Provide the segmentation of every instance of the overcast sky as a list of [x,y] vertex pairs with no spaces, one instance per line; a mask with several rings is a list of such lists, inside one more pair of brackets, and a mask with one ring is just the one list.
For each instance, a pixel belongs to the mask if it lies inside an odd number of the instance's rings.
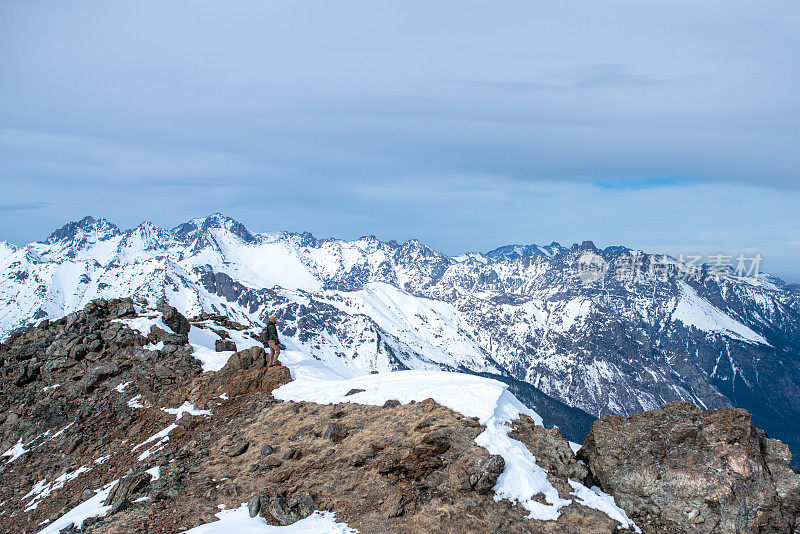
[[763,253],[765,269],[800,283],[800,4],[796,1],[527,1],[280,2],[222,2],[0,2],[0,238],[17,244],[42,239],[57,226],[91,213],[128,229],[146,219],[167,227],[220,210],[254,230],[310,231],[319,237],[355,238],[367,234],[400,241],[415,237],[448,254],[493,248],[503,244],[595,241],[598,246],[622,244],[655,253]]

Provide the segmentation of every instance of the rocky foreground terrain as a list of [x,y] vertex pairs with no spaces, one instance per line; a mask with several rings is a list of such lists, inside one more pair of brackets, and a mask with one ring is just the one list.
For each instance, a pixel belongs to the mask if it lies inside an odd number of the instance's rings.
[[[144,333],[128,327],[147,303],[120,299],[93,301],[81,311],[17,332],[0,345],[0,488],[0,532],[29,533],[58,526],[56,532],[123,533],[172,533],[215,521],[221,505],[237,509],[243,502],[273,525],[291,524],[317,510],[335,510],[338,520],[363,533],[401,532],[610,533],[641,531],[645,533],[800,533],[800,475],[791,466],[789,448],[755,428],[745,410],[726,408],[704,411],[682,401],[632,417],[608,416],[596,421],[577,457],[558,430],[544,428],[525,415],[513,422],[510,436],[527,446],[561,499],[570,500],[554,520],[529,519],[527,510],[506,500],[494,501],[493,488],[506,467],[503,459],[475,443],[484,426],[430,399],[414,403],[386,402],[385,406],[278,401],[271,392],[293,379],[287,366],[267,367],[264,349],[256,346],[235,352],[219,371],[204,372],[188,341],[189,330],[240,331],[245,327],[218,315],[186,318],[164,302],[158,305],[161,324]],[[578,483],[609,492],[637,526],[623,529],[619,522],[576,494]],[[101,495],[105,516],[84,518],[74,525],[58,523],[62,515]],[[234,349],[225,341],[220,349]]]

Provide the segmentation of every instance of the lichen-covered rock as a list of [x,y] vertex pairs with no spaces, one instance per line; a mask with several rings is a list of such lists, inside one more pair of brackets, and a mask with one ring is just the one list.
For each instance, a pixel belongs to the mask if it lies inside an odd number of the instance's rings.
[[114,515],[130,504],[136,495],[144,491],[152,478],[150,474],[142,472],[137,472],[123,477],[111,490],[103,504],[111,507],[107,515]]
[[687,402],[673,402],[659,409],[628,417],[607,416],[595,422],[578,456],[588,463],[593,476],[602,488],[611,494],[645,532],[696,533],[793,533],[800,529],[800,476],[789,464],[791,456],[784,444],[769,439],[751,423],[750,416],[745,410],[726,408],[704,411]]
[[348,430],[341,425],[334,423],[330,423],[326,429],[323,434],[323,437],[335,443],[342,441],[348,434]]
[[248,511],[250,517],[255,517],[259,514],[261,506],[260,496],[255,494],[248,502]]
[[469,488],[480,494],[486,493],[493,488],[505,467],[505,462],[501,455],[489,455],[478,463],[469,477]]

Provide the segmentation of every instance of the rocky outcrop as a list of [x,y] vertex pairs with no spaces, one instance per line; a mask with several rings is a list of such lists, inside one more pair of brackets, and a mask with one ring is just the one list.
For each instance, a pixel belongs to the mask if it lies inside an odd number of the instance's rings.
[[225,366],[219,372],[215,373],[210,382],[210,389],[220,394],[225,393],[234,396],[261,391],[271,391],[291,381],[291,375],[289,369],[283,366],[268,367],[268,358],[265,350],[258,345],[235,353],[229,358]]
[[612,495],[645,532],[696,533],[800,533],[800,474],[790,466],[791,455],[787,446],[776,440],[767,438],[764,432],[755,428],[746,410],[726,408],[704,411],[688,402],[667,403],[663,408],[628,417],[608,416],[596,421],[577,456],[590,465],[592,475],[600,486]]
[[132,473],[122,478],[116,485],[112,487],[111,491],[105,500],[103,504],[112,507],[106,515],[108,516],[116,514],[130,504],[137,496],[146,496],[145,490],[153,477],[149,474],[144,472]]

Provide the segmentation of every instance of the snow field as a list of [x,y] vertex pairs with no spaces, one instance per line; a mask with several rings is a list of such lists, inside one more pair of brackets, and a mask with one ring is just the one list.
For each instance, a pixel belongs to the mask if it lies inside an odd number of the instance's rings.
[[703,298],[691,287],[683,281],[678,281],[681,295],[676,304],[671,316],[672,321],[678,321],[688,326],[693,326],[703,331],[720,333],[752,343],[770,345],[764,337],[756,333],[752,329],[737,321]]

